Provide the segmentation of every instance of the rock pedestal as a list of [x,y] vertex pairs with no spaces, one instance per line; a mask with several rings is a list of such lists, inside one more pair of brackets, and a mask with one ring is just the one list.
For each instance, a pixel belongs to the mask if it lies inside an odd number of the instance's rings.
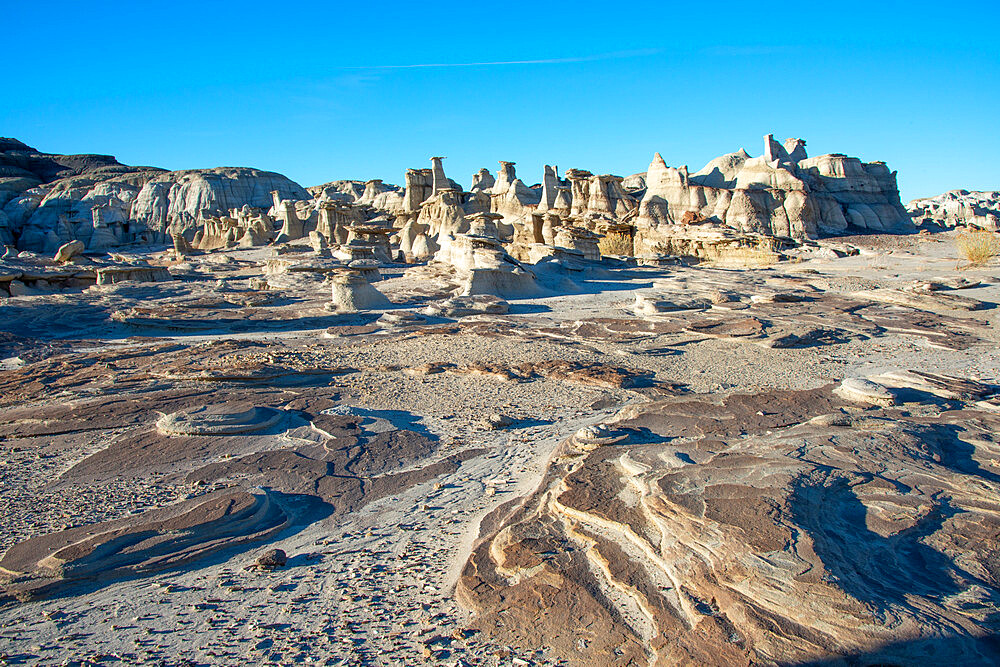
[[432,166],[431,170],[432,174],[432,188],[431,195],[437,194],[440,189],[451,186],[445,174],[442,163],[443,157],[431,157]]
[[396,229],[366,226],[354,226],[349,228],[348,245],[354,245],[367,246],[371,247],[375,259],[381,262],[392,263],[392,252],[389,237]]
[[504,251],[501,243],[496,238],[466,234],[459,234],[453,238],[447,235],[443,240],[442,247],[434,259],[451,265],[462,282],[459,293],[463,295],[488,294],[503,296],[529,296],[537,293],[539,288],[534,274],[527,270]]
[[286,243],[293,240],[303,238],[304,234],[304,227],[297,214],[294,202],[287,200],[283,200],[278,209],[278,217],[283,220],[283,225],[278,235],[275,240],[276,243]]
[[192,254],[194,251],[187,239],[180,232],[171,234],[173,245],[174,258],[180,258]]
[[391,305],[388,299],[370,284],[359,271],[348,271],[332,276],[332,299],[327,309],[339,312],[354,312],[371,309],[384,308]]

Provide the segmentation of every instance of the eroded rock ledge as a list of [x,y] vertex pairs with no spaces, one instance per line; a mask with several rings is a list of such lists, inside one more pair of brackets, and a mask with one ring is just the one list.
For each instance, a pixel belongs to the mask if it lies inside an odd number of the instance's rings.
[[[477,628],[503,641],[547,646],[572,664],[601,665],[652,664],[798,664],[856,652],[887,663],[913,664],[936,660],[934,638],[947,633],[954,661],[972,663],[991,659],[999,571],[992,550],[976,548],[1000,536],[996,496],[1000,477],[971,455],[1000,424],[995,410],[956,405],[937,420],[913,418],[904,407],[863,407],[824,389],[731,396],[719,403],[707,398],[672,398],[626,409],[603,431],[604,441],[586,432],[563,443],[539,489],[521,505],[493,517],[458,581],[458,600],[478,612]],[[921,390],[904,401],[911,405],[955,396],[953,380],[909,374],[881,380]]]

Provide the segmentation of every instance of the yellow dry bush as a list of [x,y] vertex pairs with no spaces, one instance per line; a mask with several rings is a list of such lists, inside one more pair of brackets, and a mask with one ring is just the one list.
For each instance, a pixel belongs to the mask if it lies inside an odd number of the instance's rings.
[[968,262],[967,267],[973,267],[982,266],[1000,254],[1000,234],[985,230],[969,230],[959,234],[956,239],[956,245],[960,254]]
[[619,256],[633,256],[634,252],[633,245],[633,241],[630,234],[618,232],[608,232],[598,243],[600,252],[602,256],[614,255]]

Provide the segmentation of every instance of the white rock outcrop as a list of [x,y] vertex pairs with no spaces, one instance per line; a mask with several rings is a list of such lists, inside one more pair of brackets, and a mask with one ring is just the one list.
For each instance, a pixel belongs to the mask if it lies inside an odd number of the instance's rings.
[[687,167],[670,168],[657,152],[644,178],[646,188],[636,217],[636,250],[647,250],[684,232],[677,226],[695,223],[718,224],[743,233],[799,239],[842,233],[849,228],[882,232],[910,231],[913,226],[899,199],[896,177],[882,162],[865,163],[840,153],[808,158],[803,140],[793,138],[780,145],[771,135],[764,136],[764,155],[755,158],[742,150],[715,158],[699,171],[689,175]]
[[535,275],[505,252],[500,241],[496,237],[471,234],[441,235],[441,248],[435,255],[434,260],[453,267],[461,286],[458,291],[461,296],[480,295],[491,295],[508,297],[536,295],[540,289]]
[[148,181],[139,192],[131,210],[131,220],[148,229],[163,233],[193,233],[203,212],[223,215],[231,209],[246,206],[268,209],[273,206],[272,192],[276,191],[281,200],[307,200],[311,197],[305,189],[280,174],[248,168],[225,168],[168,172]]
[[277,191],[282,199],[307,200],[311,197],[303,188],[281,175],[249,168],[220,168],[169,172],[151,167],[128,167],[105,155],[60,155],[40,153],[14,140],[0,139],[0,242],[36,252],[53,253],[61,246],[73,240],[80,240],[90,252],[132,243],[168,243],[173,232],[192,237],[204,215],[224,216],[231,210],[248,206],[267,210],[273,203],[270,192]]
[[73,258],[81,254],[85,249],[84,244],[78,240],[73,240],[59,247],[55,255],[54,260],[57,263],[65,263],[69,261]]
[[[403,189],[377,179],[332,181],[306,190],[281,175],[249,168],[224,168],[167,172],[121,165],[108,156],[48,156],[31,153],[20,142],[0,142],[0,243],[50,253],[71,240],[81,240],[89,252],[131,243],[167,242],[178,233],[200,248],[260,245],[273,239],[295,241],[317,231],[332,248],[349,244],[351,227],[383,227],[391,231],[397,248],[382,253],[382,259],[425,260],[442,248],[442,236],[470,233],[469,218],[485,212],[493,213],[499,241],[516,246],[509,253],[523,260],[534,243],[555,247],[557,237],[585,240],[588,253],[601,235],[618,234],[640,255],[662,253],[664,248],[683,247],[673,241],[692,236],[692,225],[745,235],[766,236],[800,240],[855,230],[890,232],[913,230],[912,218],[899,201],[895,175],[881,162],[866,163],[839,153],[809,158],[804,140],[793,138],[781,143],[766,134],[762,155],[754,158],[742,149],[713,159],[703,169],[690,174],[686,166],[670,167],[657,152],[646,172],[624,177],[568,168],[561,179],[555,166],[544,165],[539,183],[529,186],[517,176],[513,162],[501,161],[496,177],[484,168],[474,175],[468,192],[446,176],[442,157],[430,157],[431,168],[407,169]],[[951,193],[918,206],[920,219],[997,228],[996,196]]]
[[935,224],[947,227],[959,227],[963,226],[979,228],[991,231],[1000,231],[1000,191],[981,191],[953,190],[934,197],[913,200],[907,204],[907,210],[917,225]]

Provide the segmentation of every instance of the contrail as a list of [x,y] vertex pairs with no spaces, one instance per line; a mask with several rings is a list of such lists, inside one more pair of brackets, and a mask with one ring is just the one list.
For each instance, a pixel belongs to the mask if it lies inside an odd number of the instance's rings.
[[340,69],[402,69],[425,68],[472,67],[522,65],[549,64],[561,64],[646,56],[658,54],[663,49],[645,49],[638,50],[606,53],[586,56],[545,59],[498,61],[494,61],[459,63],[431,63],[384,65],[347,66]]

